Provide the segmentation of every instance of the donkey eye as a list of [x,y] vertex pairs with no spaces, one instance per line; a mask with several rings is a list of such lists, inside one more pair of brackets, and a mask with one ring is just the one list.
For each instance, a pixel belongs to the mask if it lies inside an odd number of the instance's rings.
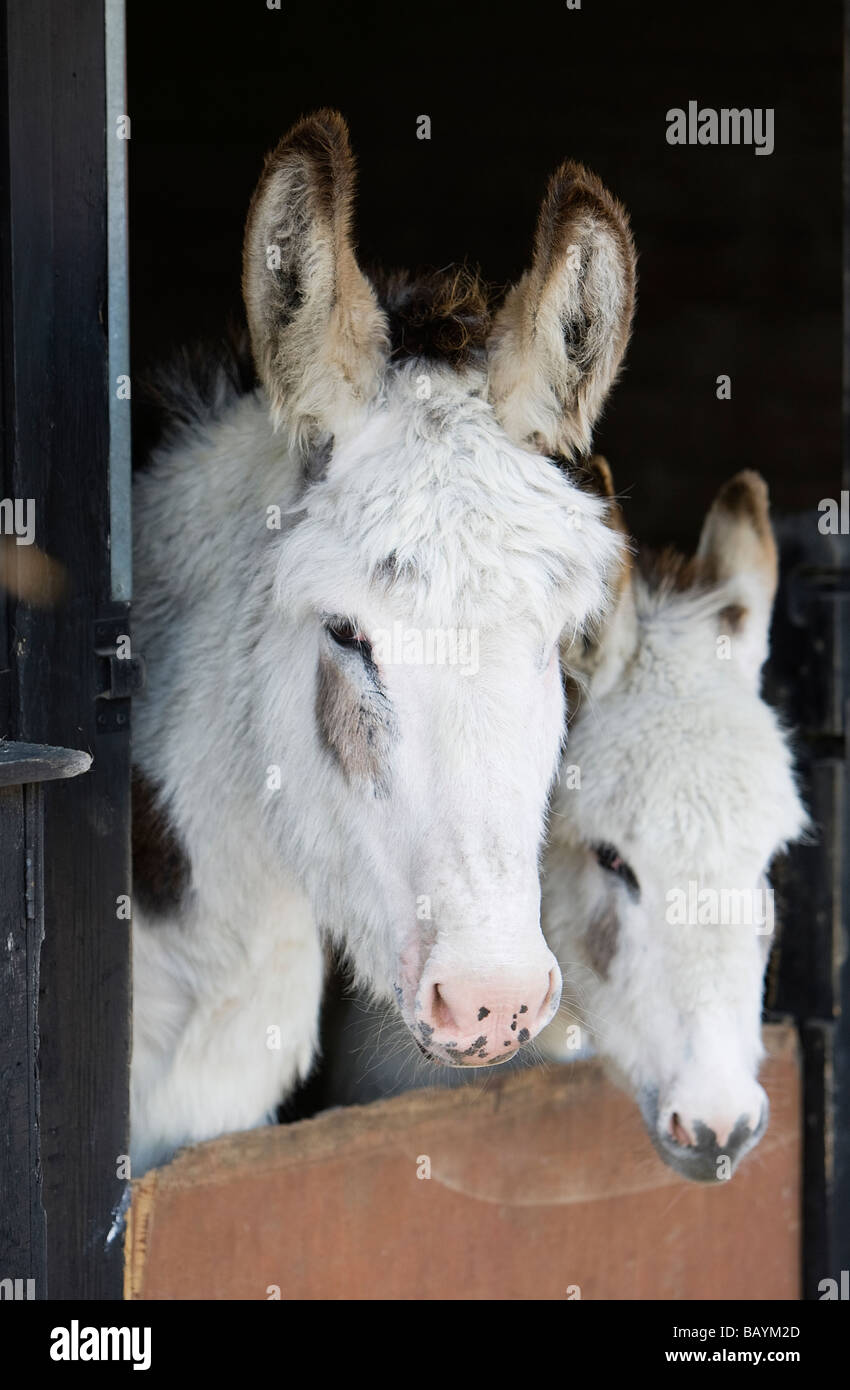
[[332,640],[339,646],[346,649],[358,651],[367,661],[372,659],[372,651],[370,643],[355,624],[345,619],[330,618],[325,620],[324,626]]
[[639,882],[631,867],[622,857],[616,847],[607,843],[594,845],[592,849],[600,867],[621,879],[632,893],[636,895],[640,892]]

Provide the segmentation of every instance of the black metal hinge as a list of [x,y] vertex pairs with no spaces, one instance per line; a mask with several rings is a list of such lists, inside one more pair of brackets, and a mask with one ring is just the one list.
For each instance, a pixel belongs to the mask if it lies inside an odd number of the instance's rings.
[[98,732],[116,732],[130,730],[131,697],[142,689],[145,683],[145,664],[143,658],[132,653],[127,615],[116,618],[98,620],[95,624],[94,650],[97,658],[96,721]]

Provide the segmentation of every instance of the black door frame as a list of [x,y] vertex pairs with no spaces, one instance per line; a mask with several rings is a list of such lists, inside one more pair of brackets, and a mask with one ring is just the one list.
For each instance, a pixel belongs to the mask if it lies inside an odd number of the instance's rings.
[[[0,695],[5,734],[22,743],[80,750],[93,758],[89,772],[44,787],[43,884],[29,883],[39,897],[29,941],[44,922],[38,987],[38,950],[29,950],[26,997],[38,1003],[38,1030],[30,1028],[30,1055],[0,1057],[0,1070],[15,1123],[29,1116],[29,1191],[11,1195],[30,1212],[31,1250],[20,1248],[20,1225],[0,1238],[0,1278],[34,1278],[36,1298],[121,1298],[123,1289],[122,1212],[129,1190],[127,1176],[130,1015],[130,926],[118,900],[130,893],[129,700],[114,650],[115,635],[128,633],[129,592],[113,597],[113,559],[110,546],[110,477],[129,476],[129,458],[116,459],[116,410],[131,408],[116,392],[115,336],[110,362],[110,289],[120,257],[107,235],[107,142],[118,139],[116,112],[107,109],[106,12],[109,1],[0,0],[2,71],[0,230],[2,267],[2,496],[33,500],[37,547],[64,567],[69,586],[63,601],[45,607],[24,602],[9,589],[2,598],[6,639]],[[26,923],[25,880],[13,874],[2,910],[5,919]],[[34,801],[31,787],[10,790],[7,833],[13,834],[20,804]]]

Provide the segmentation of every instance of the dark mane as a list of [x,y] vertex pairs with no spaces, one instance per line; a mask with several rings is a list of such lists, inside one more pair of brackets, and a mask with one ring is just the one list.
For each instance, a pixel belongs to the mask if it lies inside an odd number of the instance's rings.
[[491,324],[493,311],[498,295],[481,277],[477,271],[464,264],[441,270],[430,270],[413,275],[406,271],[387,272],[371,270],[370,277],[389,322],[392,357],[396,362],[417,358],[444,362],[455,368],[463,367],[483,353]]
[[640,549],[637,556],[637,567],[639,575],[648,589],[658,593],[677,593],[710,588],[716,581],[716,576],[711,565],[702,557],[684,555],[671,546],[659,551]]

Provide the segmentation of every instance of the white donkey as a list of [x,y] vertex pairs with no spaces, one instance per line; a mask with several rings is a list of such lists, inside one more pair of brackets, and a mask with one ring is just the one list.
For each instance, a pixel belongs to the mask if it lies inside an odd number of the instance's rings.
[[[350,233],[353,168],[345,123],[330,111],[298,123],[268,158],[250,208],[245,237],[243,287],[258,388],[240,392],[231,366],[160,384],[177,424],[136,484],[136,640],[147,661],[150,683],[135,712],[133,1156],[136,1172],[189,1142],[262,1122],[312,1065],[327,940],[344,950],[361,985],[394,1003],[423,1050],[447,1064],[487,1065],[507,1058],[549,1022],[558,1006],[561,975],[540,931],[539,850],[565,722],[557,643],[602,608],[621,542],[603,520],[604,503],[574,487],[558,460],[589,447],[590,431],[627,344],[634,299],[634,253],[625,213],[591,173],[567,163],[553,176],[539,218],[532,267],[492,315],[480,283],[465,271],[414,282],[396,275],[378,293],[356,264]],[[409,650],[437,652],[432,663],[404,659]],[[474,649],[475,663],[451,659]]]
[[[562,1011],[540,1040],[545,1055],[567,1059],[577,1041],[588,1040],[635,1098],[660,1157],[688,1179],[725,1179],[765,1132],[768,1100],[756,1077],[762,1054],[760,1025],[764,974],[774,935],[767,872],[773,856],[801,833],[807,821],[796,790],[788,744],[775,714],[758,694],[777,579],[777,559],[765,483],[747,470],[722,487],[705,520],[696,557],[688,562],[671,552],[624,571],[619,601],[596,642],[574,641],[566,654],[567,665],[584,672],[583,688],[572,688],[569,750],[553,802],[543,884],[545,934],[565,973]],[[600,460],[600,474],[611,491],[606,465]]]

